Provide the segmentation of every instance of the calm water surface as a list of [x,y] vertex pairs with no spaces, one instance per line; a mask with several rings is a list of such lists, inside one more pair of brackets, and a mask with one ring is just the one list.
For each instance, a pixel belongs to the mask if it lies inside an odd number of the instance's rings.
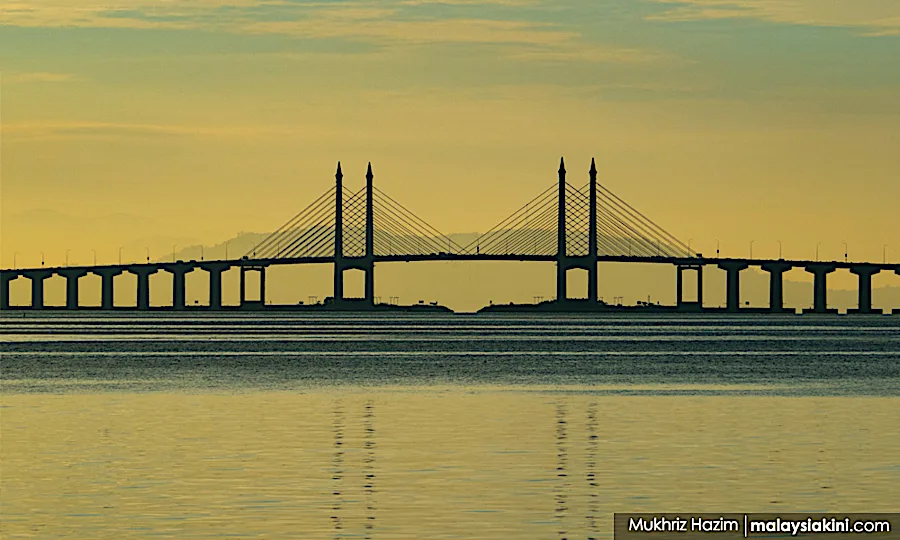
[[227,536],[261,538],[610,538],[613,511],[900,511],[900,317],[622,317],[260,315],[64,315],[59,313],[0,318],[2,397],[0,405],[0,474],[3,538],[182,538]]

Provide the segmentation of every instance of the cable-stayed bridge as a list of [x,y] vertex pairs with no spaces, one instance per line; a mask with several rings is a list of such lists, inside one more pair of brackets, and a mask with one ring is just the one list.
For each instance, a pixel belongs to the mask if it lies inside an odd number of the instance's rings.
[[[427,261],[543,261],[557,264],[557,297],[544,308],[553,309],[602,310],[608,308],[597,296],[598,264],[608,262],[667,264],[676,267],[676,311],[705,311],[702,295],[703,267],[714,266],[727,271],[726,312],[746,311],[740,307],[740,271],[755,265],[770,274],[770,302],[766,312],[784,312],[782,285],[784,272],[799,267],[814,275],[814,312],[827,313],[827,274],[844,267],[859,277],[859,313],[874,313],[871,304],[871,277],[882,271],[900,272],[900,265],[857,262],[830,262],[757,259],[711,258],[700,255],[596,180],[598,171],[592,159],[587,184],[569,183],[565,163],[561,159],[557,181],[480,236],[463,245],[448,237],[394,198],[375,187],[371,163],[367,169],[365,186],[356,192],[345,187],[339,162],[334,185],[240,258],[234,260],[153,262],[134,264],[0,270],[0,309],[11,309],[9,298],[10,282],[21,277],[31,280],[31,304],[24,309],[44,309],[44,280],[56,274],[67,279],[66,309],[78,309],[79,279],[92,272],[102,278],[101,309],[118,309],[113,299],[115,277],[125,272],[137,275],[136,310],[150,310],[149,276],[163,270],[173,275],[172,309],[185,309],[185,274],[198,269],[209,273],[209,309],[222,309],[222,273],[232,268],[240,268],[240,308],[265,308],[265,270],[274,265],[334,264],[334,294],[326,306],[341,309],[377,309],[375,291],[375,263]],[[566,273],[574,268],[588,271],[587,299],[566,299]],[[344,296],[344,272],[353,268],[365,272],[364,298],[350,299]],[[692,302],[683,301],[683,273],[694,270],[697,281],[697,300]],[[258,300],[247,300],[245,275],[249,272],[260,273]]]

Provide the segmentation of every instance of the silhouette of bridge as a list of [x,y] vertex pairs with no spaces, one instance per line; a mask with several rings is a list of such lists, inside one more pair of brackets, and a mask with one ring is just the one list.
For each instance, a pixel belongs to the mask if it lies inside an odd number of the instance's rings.
[[[828,262],[775,259],[707,258],[693,250],[597,181],[597,169],[592,158],[588,182],[579,187],[568,182],[566,168],[561,158],[557,181],[488,231],[466,245],[460,245],[375,186],[371,163],[368,167],[365,187],[355,192],[345,188],[339,162],[333,186],[242,257],[234,260],[153,262],[142,264],[80,266],[0,270],[0,309],[11,309],[9,298],[10,282],[20,277],[31,280],[31,304],[20,309],[44,309],[44,281],[55,274],[66,278],[66,309],[78,309],[79,279],[91,273],[101,276],[101,309],[114,309],[114,277],[127,272],[137,275],[137,310],[150,310],[150,276],[162,270],[173,276],[172,309],[185,309],[185,274],[200,269],[209,273],[209,309],[222,309],[222,273],[232,268],[240,268],[240,308],[260,309],[266,306],[266,269],[270,266],[331,263],[334,267],[334,294],[328,305],[338,309],[377,309],[375,291],[375,263],[429,261],[540,261],[557,263],[557,296],[545,305],[549,309],[601,310],[608,307],[597,299],[598,264],[602,262],[650,263],[676,266],[676,305],[670,308],[680,311],[719,310],[703,306],[703,268],[710,265],[726,271],[726,312],[764,311],[777,313],[788,312],[783,303],[783,273],[797,267],[814,275],[813,313],[836,312],[827,308],[827,275],[839,268],[848,269],[859,278],[858,307],[853,313],[876,313],[871,304],[871,277],[884,270],[900,274],[900,265],[857,262]],[[740,272],[754,265],[770,274],[770,299],[768,308],[741,308],[740,303]],[[575,268],[588,271],[587,300],[566,298],[567,272]],[[355,269],[365,272],[364,298],[349,299],[344,296],[344,272]],[[696,272],[697,301],[684,301],[683,273]],[[259,272],[259,299],[247,300],[246,274]]]

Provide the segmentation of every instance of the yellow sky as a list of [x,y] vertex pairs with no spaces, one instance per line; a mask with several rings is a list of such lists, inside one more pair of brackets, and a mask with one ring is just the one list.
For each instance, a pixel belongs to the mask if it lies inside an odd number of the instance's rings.
[[[557,2],[528,1],[303,3],[212,0],[190,2],[21,0],[0,6],[0,68],[2,72],[2,155],[0,159],[0,266],[35,266],[42,250],[49,263],[61,264],[66,256],[114,262],[117,248],[125,242],[190,243],[213,245],[244,231],[271,231],[332,185],[335,163],[342,159],[349,186],[362,186],[366,162],[372,161],[378,186],[445,233],[484,231],[555,181],[559,156],[565,155],[573,184],[586,182],[590,158],[596,156],[601,182],[699,251],[713,253],[718,239],[724,255],[747,256],[752,239],[755,256],[776,256],[780,239],[787,258],[812,258],[819,242],[823,258],[842,259],[845,241],[853,259],[881,260],[885,244],[889,259],[900,259],[900,154],[896,151],[900,137],[900,8],[890,0],[843,2],[736,0]],[[119,225],[89,238],[75,235],[71,220],[107,221],[112,214],[131,224],[124,239]]]

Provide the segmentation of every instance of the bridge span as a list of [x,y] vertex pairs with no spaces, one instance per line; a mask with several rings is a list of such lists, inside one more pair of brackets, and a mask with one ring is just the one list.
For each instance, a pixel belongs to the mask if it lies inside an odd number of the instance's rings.
[[[900,264],[772,259],[711,258],[695,252],[596,181],[598,172],[592,159],[588,184],[578,189],[566,181],[566,169],[561,159],[557,182],[497,225],[467,245],[459,245],[374,186],[371,163],[368,168],[365,188],[353,193],[345,188],[339,163],[334,186],[241,258],[227,260],[154,262],[130,264],[0,269],[0,309],[44,309],[44,281],[55,274],[66,278],[66,309],[79,309],[79,280],[91,273],[101,277],[101,309],[121,309],[114,304],[114,278],[126,272],[137,275],[136,310],[150,310],[150,276],[161,271],[173,275],[172,310],[185,309],[185,274],[198,270],[209,272],[209,310],[222,309],[222,273],[233,268],[240,268],[240,307],[264,308],[266,304],[265,277],[267,267],[282,265],[332,264],[334,268],[334,307],[368,309],[375,307],[375,265],[380,263],[443,261],[508,261],[556,263],[557,271],[556,310],[566,307],[566,272],[574,268],[588,271],[588,304],[598,304],[597,281],[599,263],[643,263],[673,265],[676,270],[676,311],[703,311],[703,268],[712,267],[726,271],[726,312],[738,313],[746,310],[740,306],[740,272],[754,266],[770,274],[768,313],[794,312],[783,307],[783,273],[798,267],[814,275],[813,313],[836,312],[827,307],[827,275],[838,269],[847,269],[858,277],[858,307],[850,313],[872,314],[872,276],[884,271],[900,274]],[[343,273],[356,268],[365,272],[365,294],[361,302],[344,298]],[[31,280],[31,301],[29,306],[10,306],[10,283],[19,277]],[[697,300],[692,302],[683,301],[684,273],[696,272]],[[259,300],[246,300],[246,273],[259,272]]]

